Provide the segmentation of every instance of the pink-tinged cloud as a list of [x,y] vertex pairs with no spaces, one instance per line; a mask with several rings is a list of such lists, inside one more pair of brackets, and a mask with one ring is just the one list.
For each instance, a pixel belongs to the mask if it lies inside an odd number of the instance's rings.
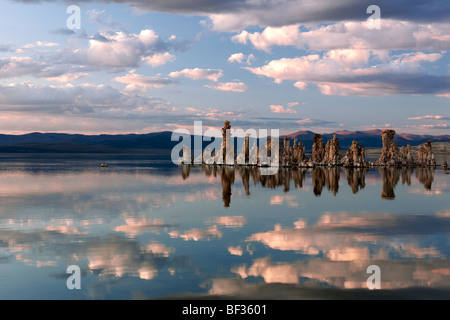
[[[198,109],[200,108],[187,107],[185,110],[192,113],[195,113],[195,115],[204,119],[213,120],[220,120],[226,117],[226,118],[230,118],[234,119],[240,116],[240,114],[236,112],[230,111],[221,111],[215,108],[206,108]],[[205,129],[218,129],[215,127],[205,127]]]
[[427,116],[411,117],[407,119],[410,120],[436,120],[441,121],[446,120],[450,120],[450,117],[445,117],[438,115],[435,116],[431,115],[425,115]]
[[140,92],[144,91],[149,88],[161,88],[173,83],[173,80],[167,78],[163,78],[155,76],[147,76],[135,73],[135,70],[131,70],[129,73],[124,76],[114,78],[115,81],[126,84],[126,91],[133,92]]
[[280,105],[269,105],[271,112],[276,113],[281,113],[294,114],[298,112],[290,107],[286,108]]
[[238,34],[232,37],[232,41],[244,44],[251,43],[256,49],[261,50],[267,52],[271,52],[271,46],[295,46],[299,39],[300,33],[298,24],[293,26],[275,27],[266,27],[262,33],[257,32],[253,33],[250,33],[245,30]]
[[69,74],[64,74],[59,76],[49,77],[46,78],[46,80],[51,81],[55,81],[63,83],[67,83],[88,76],[88,73],[78,73],[74,74],[68,73]]
[[437,129],[442,130],[440,129],[447,130],[449,127],[450,129],[450,126],[446,124],[437,124],[433,125],[429,124],[430,125],[424,124],[420,125],[406,125],[407,128],[411,128],[417,130],[424,130]]
[[114,228],[114,231],[126,233],[131,239],[136,236],[151,231],[156,232],[160,229],[168,226],[160,219],[148,219],[144,216],[140,216],[138,217],[125,217],[125,225],[121,225]]
[[220,217],[217,217],[212,220],[213,223],[218,225],[227,227],[228,228],[239,228],[245,225],[246,221],[245,217],[241,216],[224,216]]
[[286,202],[289,207],[297,207],[300,205],[295,201],[296,199],[296,197],[292,195],[291,196],[285,195],[275,195],[270,198],[270,205],[281,205]]
[[448,32],[450,31],[450,23],[428,23],[420,24],[410,21],[403,21],[388,19],[383,19],[383,32],[375,33],[369,28],[366,21],[343,21],[332,24],[307,26],[307,30],[302,31],[306,27],[299,24],[277,27],[267,27],[261,32],[249,32],[244,30],[232,37],[233,42],[244,44],[250,44],[255,48],[262,51],[269,52],[276,46],[291,46],[303,50],[332,50],[346,48],[350,50],[354,49],[391,50],[421,50],[432,51],[449,50]]
[[38,47],[49,48],[54,47],[58,47],[59,45],[58,43],[54,43],[45,41],[36,41],[36,42],[24,45],[22,48],[16,50],[17,53],[23,53],[24,51],[24,49],[29,49]]
[[[273,60],[260,67],[247,67],[246,69],[257,75],[273,78],[275,83],[279,84],[286,80],[295,81],[294,86],[304,90],[309,82],[315,84],[323,95],[353,95],[370,96],[387,95],[407,93],[426,94],[439,94],[447,89],[447,82],[450,82],[450,78],[446,76],[435,76],[423,73],[420,63],[439,58],[432,54],[415,53],[411,54],[402,54],[389,61],[381,61],[378,53],[371,50],[361,49],[330,50],[322,54],[313,54],[296,58],[284,58],[277,60]],[[439,86],[432,86],[427,83],[430,81],[435,81],[442,84]],[[373,66],[373,61],[379,62]]]
[[232,255],[241,256],[242,256],[244,252],[242,248],[239,246],[233,247],[231,246],[227,248],[229,253]]
[[206,87],[221,91],[241,92],[245,92],[247,90],[247,86],[245,83],[241,82],[227,82],[225,83],[219,83],[216,85],[205,85],[205,87]]
[[217,225],[216,227],[215,225],[210,228],[205,230],[195,228],[182,232],[177,231],[173,231],[169,232],[169,235],[173,238],[180,238],[186,241],[190,241],[191,240],[195,241],[204,240],[209,240],[214,237],[215,238],[221,238],[222,236],[222,232],[217,229]]
[[118,68],[129,67],[136,67],[145,64],[155,67],[160,66],[176,59],[167,49],[162,50],[163,46],[163,42],[153,30],[145,29],[138,34],[127,33],[120,31],[113,33],[100,33],[100,36],[106,39],[106,41],[91,38],[87,48],[65,48],[60,52],[61,60],[67,62],[83,65]]
[[156,53],[150,56],[144,57],[142,59],[143,63],[149,65],[153,67],[158,67],[163,65],[167,63],[175,61],[176,57],[168,52],[163,52],[165,53]]
[[174,78],[183,77],[189,78],[195,80],[204,79],[216,82],[223,76],[223,71],[218,69],[204,69],[197,68],[193,69],[186,69],[169,73],[169,76]]

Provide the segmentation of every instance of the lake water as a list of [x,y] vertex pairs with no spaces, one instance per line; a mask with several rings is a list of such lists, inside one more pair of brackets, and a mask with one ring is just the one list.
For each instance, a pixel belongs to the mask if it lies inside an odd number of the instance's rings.
[[[18,155],[0,155],[0,299],[113,299],[182,298],[306,299],[381,297],[450,298],[450,176],[442,169],[379,169],[359,170],[331,169],[283,169],[275,176],[262,176],[257,168],[240,168],[196,166],[176,166],[163,156],[60,155],[56,156]],[[67,266],[77,265],[81,271],[81,290],[67,288]],[[380,290],[368,290],[367,280],[373,274],[366,272],[369,266],[378,266]],[[108,162],[108,168],[100,168],[101,162]]]

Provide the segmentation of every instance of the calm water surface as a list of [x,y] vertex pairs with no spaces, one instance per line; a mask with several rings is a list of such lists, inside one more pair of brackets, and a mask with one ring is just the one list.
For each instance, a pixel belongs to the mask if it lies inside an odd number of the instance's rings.
[[[375,290],[367,290],[367,266],[378,265],[381,271],[381,287],[384,297],[450,298],[450,176],[441,169],[379,169],[361,170],[327,169],[282,169],[276,176],[261,176],[258,169],[193,166],[177,167],[164,157],[93,155],[44,156],[0,155],[0,299],[122,299],[214,297],[282,299],[377,297]],[[81,290],[68,290],[66,268],[77,264],[81,270]],[[109,168],[99,168],[102,162],[108,162]]]

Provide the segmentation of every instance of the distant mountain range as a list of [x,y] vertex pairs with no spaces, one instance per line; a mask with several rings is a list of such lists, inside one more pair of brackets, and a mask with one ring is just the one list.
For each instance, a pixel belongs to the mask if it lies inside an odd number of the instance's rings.
[[[366,131],[349,131],[345,130],[321,135],[325,144],[328,139],[332,139],[334,134],[338,137],[340,148],[347,148],[351,146],[353,140],[355,140],[367,148],[382,148],[382,143],[381,130],[377,129]],[[408,146],[406,145],[416,146],[422,144],[428,140],[435,142],[450,142],[450,135],[418,135],[402,133],[396,133],[394,140],[398,146]],[[308,151],[312,148],[314,132],[308,131],[300,131],[286,136],[292,139],[297,139],[302,142]]]
[[[171,141],[172,132],[166,131],[162,132],[144,134],[100,135],[67,134],[55,133],[33,133],[21,135],[0,135],[0,153],[151,153],[168,153],[179,141]],[[367,148],[382,148],[381,130],[359,131],[344,131],[346,130],[322,135],[324,142],[336,135],[339,140],[341,148],[348,148],[354,139]],[[436,142],[450,142],[450,135],[438,135],[440,136],[404,134],[396,134],[395,141],[399,146],[405,146],[409,144],[412,146],[417,146],[429,140]],[[310,131],[301,131],[286,135],[292,139],[297,139],[303,142],[307,150],[311,149],[313,142],[314,132]],[[204,146],[208,145],[211,142],[204,142]]]
[[167,131],[147,134],[99,135],[66,134],[56,133],[33,133],[21,135],[0,135],[0,152],[3,153],[102,153],[122,153],[159,152],[166,153],[174,147],[178,142],[172,142],[171,139],[172,132]]

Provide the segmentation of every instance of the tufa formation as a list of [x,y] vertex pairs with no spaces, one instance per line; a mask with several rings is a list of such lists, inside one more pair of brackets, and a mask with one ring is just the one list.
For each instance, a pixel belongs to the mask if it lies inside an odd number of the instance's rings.
[[[278,144],[279,151],[278,158],[272,158],[270,163],[262,161],[262,155],[272,156],[272,149],[271,138],[267,137],[267,143],[257,145],[255,139],[250,147],[249,135],[245,137],[241,150],[234,150],[234,138],[230,134],[231,125],[229,121],[225,121],[222,130],[223,138],[220,150],[214,151],[207,148],[201,156],[203,160],[205,153],[211,155],[206,162],[204,159],[201,163],[208,164],[242,165],[251,166],[267,166],[275,163],[282,167],[314,167],[319,166],[359,168],[372,166],[381,167],[436,167],[436,162],[432,148],[431,141],[428,141],[421,146],[416,154],[416,159],[412,156],[411,145],[399,148],[394,141],[396,132],[391,129],[381,131],[382,141],[382,148],[380,157],[375,162],[369,163],[365,160],[365,147],[354,141],[345,153],[341,153],[338,139],[335,134],[325,145],[321,134],[314,134],[311,156],[308,158],[303,142],[295,139],[291,145],[290,137],[284,137]],[[183,147],[183,157],[179,159],[179,163],[192,164],[190,152]],[[386,190],[387,197],[391,193]]]

